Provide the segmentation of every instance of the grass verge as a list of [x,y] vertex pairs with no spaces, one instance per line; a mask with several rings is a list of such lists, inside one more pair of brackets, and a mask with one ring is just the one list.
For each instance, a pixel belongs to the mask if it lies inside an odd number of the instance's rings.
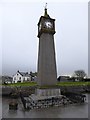
[[90,82],[59,82],[58,81],[57,86],[85,86],[90,85]]
[[[85,86],[90,85],[90,82],[56,82],[58,83],[54,86],[42,86],[42,88],[52,87],[59,86]],[[23,83],[16,83],[8,84],[5,86],[37,86],[37,83],[35,82],[25,82]]]

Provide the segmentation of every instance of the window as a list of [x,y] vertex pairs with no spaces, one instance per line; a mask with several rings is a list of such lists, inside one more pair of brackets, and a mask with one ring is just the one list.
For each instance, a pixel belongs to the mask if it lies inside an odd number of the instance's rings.
[[16,82],[20,82],[22,81],[18,81]]
[[21,77],[19,77],[19,80],[21,80]]
[[23,79],[23,83],[25,80],[25,76]]
[[29,78],[27,78],[27,81],[29,81]]
[[14,80],[16,80],[16,77],[14,77]]

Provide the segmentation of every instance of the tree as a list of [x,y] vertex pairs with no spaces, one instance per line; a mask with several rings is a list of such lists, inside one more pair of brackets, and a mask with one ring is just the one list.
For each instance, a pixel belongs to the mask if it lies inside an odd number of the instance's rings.
[[81,82],[83,79],[86,75],[86,74],[84,70],[78,70],[74,71],[74,77],[77,77]]

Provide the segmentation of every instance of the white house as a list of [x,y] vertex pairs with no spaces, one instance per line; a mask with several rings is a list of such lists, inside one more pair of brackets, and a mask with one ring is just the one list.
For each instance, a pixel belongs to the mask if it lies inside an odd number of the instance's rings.
[[26,73],[24,72],[17,71],[17,72],[13,77],[13,83],[21,82],[30,81],[31,81],[31,76],[30,73],[29,75],[27,71]]

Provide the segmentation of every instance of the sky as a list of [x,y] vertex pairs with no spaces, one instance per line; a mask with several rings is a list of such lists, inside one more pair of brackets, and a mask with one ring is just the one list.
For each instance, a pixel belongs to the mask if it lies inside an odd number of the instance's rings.
[[[44,14],[44,10],[45,2],[30,2],[27,0],[22,2],[19,0],[19,2],[10,2],[12,1],[7,2],[4,0],[0,6],[1,11],[2,11],[0,15],[2,19],[0,21],[1,28],[0,29],[1,33],[0,40],[0,54],[1,58],[0,63],[0,74],[7,75],[11,75],[15,74],[17,70],[28,72],[33,71],[33,72],[37,71],[38,53],[38,46],[39,40],[37,36],[38,32],[38,28],[37,24],[39,20],[40,16]],[[88,73],[88,2],[58,2],[53,1],[49,2],[48,3],[48,7],[47,5],[49,17],[56,19],[55,23],[55,27],[56,33],[54,36],[55,47],[56,57],[57,71],[57,75],[61,75],[72,74],[76,70],[85,70],[86,73]]]

